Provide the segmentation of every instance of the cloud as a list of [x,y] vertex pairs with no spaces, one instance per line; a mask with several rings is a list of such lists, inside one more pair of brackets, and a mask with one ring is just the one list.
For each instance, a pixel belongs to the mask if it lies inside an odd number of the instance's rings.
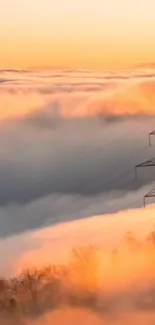
[[[24,267],[30,267],[34,265],[40,267],[46,266],[49,263],[59,263],[59,265],[72,265],[70,250],[74,247],[86,247],[90,245],[94,245],[100,249],[99,262],[101,272],[98,273],[99,281],[96,294],[94,303],[85,308],[62,307],[46,314],[37,319],[32,320],[32,324],[50,324],[51,321],[55,324],[75,324],[76,319],[81,320],[81,324],[87,319],[88,324],[102,324],[103,322],[108,325],[112,322],[116,324],[132,323],[135,324],[154,324],[154,271],[155,267],[154,260],[154,246],[148,239],[148,234],[150,234],[154,225],[154,216],[155,206],[152,206],[147,209],[139,209],[122,211],[114,215],[99,216],[55,226],[56,227],[42,229],[34,233],[27,234],[14,238],[14,246],[11,252],[13,256],[15,249],[21,247],[21,243],[25,242],[25,249],[27,241],[27,251],[21,251],[14,261],[14,271],[18,273]],[[134,246],[129,246],[131,242],[127,241],[126,233],[129,229],[134,235],[133,241]],[[7,239],[3,244],[6,254],[10,247],[10,239]],[[113,261],[111,253],[115,247],[117,252],[116,259]],[[82,298],[82,292],[80,297]]]
[[[15,71],[9,70],[0,72],[0,92],[1,96],[0,111],[1,119],[0,136],[0,238],[1,274],[7,274],[19,272],[22,267],[33,264],[40,265],[55,261],[67,261],[71,247],[79,245],[95,244],[106,250],[116,248],[127,230],[133,230],[141,237],[145,237],[147,231],[151,230],[154,225],[154,206],[148,208],[116,213],[118,211],[142,206],[143,195],[155,186],[154,168],[141,169],[138,174],[138,180],[134,181],[134,165],[154,157],[154,147],[148,148],[148,133],[154,129],[155,79],[154,72],[127,71],[115,73],[107,72],[74,71],[70,72],[62,71]],[[118,311],[113,320],[119,324],[147,324],[154,321],[151,302],[146,301],[150,294],[145,288],[144,281],[134,268],[131,272],[131,276],[138,276],[140,288],[129,288],[129,277],[123,284],[122,270],[118,275],[117,280],[106,282],[114,284],[114,293],[110,295],[108,303],[113,307],[117,301]],[[101,323],[110,324],[112,318],[86,310],[59,310],[36,321],[42,324],[69,322],[74,324],[77,317],[83,322],[97,325]],[[132,262],[127,254],[123,260]],[[136,267],[139,260],[136,255],[134,262]],[[129,276],[126,268],[124,275]]]
[[0,78],[0,84],[3,83],[7,82],[7,80],[5,79]]
[[[3,119],[10,118],[15,116],[26,115],[36,109],[45,111],[48,106],[52,111],[54,103],[57,103],[59,108],[59,115],[64,118],[72,118],[89,117],[103,115],[103,117],[109,115],[121,116],[124,115],[131,115],[133,116],[142,114],[149,115],[154,115],[154,108],[155,98],[154,94],[155,80],[137,80],[133,78],[130,82],[105,82],[105,80],[101,83],[87,84],[86,82],[78,84],[73,82],[69,84],[60,83],[50,84],[52,85],[42,83],[42,85],[17,85],[14,87],[9,88],[5,87],[1,88],[2,100],[2,105],[4,100],[5,105],[11,105],[15,108],[11,110],[8,107],[8,112],[1,114]],[[24,107],[21,108],[21,103],[24,103]],[[9,95],[8,99],[5,97]]]
[[155,69],[155,62],[151,62],[149,63],[143,63],[139,64],[136,66],[135,67],[135,68],[140,69],[147,69],[148,71],[148,69],[152,70]]
[[114,73],[110,72],[72,71],[73,72],[48,70],[39,71],[35,70],[16,71],[12,70],[2,70],[0,76],[2,81],[7,80],[7,83],[1,83],[0,91],[1,95],[0,114],[1,112],[1,121],[8,119],[27,115],[33,111],[40,110],[45,110],[48,106],[52,111],[54,102],[58,103],[60,117],[86,117],[97,116],[101,114],[104,116],[111,115],[119,116],[125,115],[154,114],[154,105],[155,101],[154,94],[155,76],[153,71],[138,72],[134,70],[123,71]]
[[51,227],[44,228],[16,238],[16,241],[20,242],[24,237],[29,246],[31,242],[32,249],[30,250],[28,245],[28,250],[18,259],[18,265],[16,260],[16,266],[19,271],[24,265],[35,266],[40,266],[44,264],[46,265],[55,261],[62,261],[67,259],[70,251],[73,247],[94,245],[99,246],[105,253],[111,251],[115,248],[119,248],[126,233],[128,231],[135,233],[136,237],[143,239],[147,237],[149,232],[154,228],[154,214],[155,206],[151,205],[146,209],[142,208],[129,210],[122,210],[117,213],[94,216],[80,220],[76,220],[64,223],[63,222],[58,225]]
[[57,324],[60,325],[60,324],[65,325],[73,325],[71,324],[78,325],[80,321],[80,325],[84,325],[86,321],[88,325],[101,325],[103,320],[102,321],[102,317],[99,316],[94,313],[83,308],[79,309],[69,308],[62,308],[55,312],[48,314],[35,322],[35,321],[29,324],[32,325],[50,325],[51,323],[55,325]]
[[48,314],[35,322],[35,321],[29,324],[32,325],[50,325],[51,323],[59,325],[70,325],[75,324],[75,325],[79,324],[83,325],[86,323],[89,325],[101,325],[104,323],[105,325],[109,325],[113,322],[117,325],[123,325],[124,323],[128,325],[132,324],[135,325],[146,325],[148,324],[153,325],[155,320],[155,317],[153,312],[127,312],[121,311],[116,315],[109,317],[95,313],[88,309],[79,309],[69,308],[63,309],[63,308],[55,312]]
[[[147,138],[148,134],[154,127],[155,122],[154,113],[154,78],[142,77],[133,71],[115,73],[76,71],[68,73],[63,71],[17,71],[4,71],[0,73],[11,81],[0,87],[1,97],[0,109],[1,117],[0,138],[0,236],[6,236],[28,230],[75,218],[81,218],[100,213],[112,213],[124,208],[141,206],[143,195],[154,186],[154,168],[140,170],[137,183],[134,179],[134,165],[154,157],[154,148],[148,148]],[[124,81],[124,75],[132,77],[128,80]],[[109,77],[114,79],[108,81]],[[91,89],[95,87],[98,91]]]
[[138,207],[142,205],[143,195],[154,187],[154,168],[139,170],[139,178],[135,182],[134,175],[134,165],[153,157],[154,147],[148,148],[147,134],[154,126],[154,118],[138,117],[134,119],[117,120],[112,123],[106,122],[101,119],[62,119],[58,117],[52,118],[47,110],[45,115],[32,115],[24,119],[14,120],[1,125],[0,134],[0,236],[6,236],[24,231],[63,221],[91,216],[95,214],[115,212],[123,208]]
[[[133,210],[124,210],[117,213],[94,216],[87,218],[80,219],[80,215],[76,215],[70,216],[70,221],[66,222],[60,215],[59,223],[57,223],[49,227],[48,223],[45,223],[43,229],[27,232],[14,236],[0,240],[1,264],[1,274],[5,273],[11,275],[10,273],[19,273],[24,267],[48,265],[50,263],[58,263],[65,262],[69,259],[71,248],[79,246],[87,246],[91,245],[100,246],[104,253],[111,251],[120,246],[127,231],[131,231],[135,233],[136,237],[141,239],[147,237],[148,233],[154,228],[154,205],[147,208],[148,209],[141,208]],[[18,223],[22,223],[30,215],[27,207],[24,217],[21,213]],[[48,202],[43,202],[46,204],[38,206],[38,214],[41,213]],[[31,210],[31,217],[34,221],[34,210]],[[16,210],[14,210],[14,215],[16,215]],[[2,254],[5,250],[5,256]],[[88,209],[92,209],[90,205]],[[34,222],[37,222],[36,217]]]

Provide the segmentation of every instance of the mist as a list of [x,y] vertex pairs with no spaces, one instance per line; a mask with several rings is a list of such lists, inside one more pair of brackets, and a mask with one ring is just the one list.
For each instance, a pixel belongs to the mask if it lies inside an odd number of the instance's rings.
[[138,181],[134,179],[134,165],[154,157],[154,142],[152,138],[152,147],[148,148],[148,133],[154,129],[154,70],[136,71],[121,71],[116,73],[106,72],[77,71],[27,70],[20,71],[6,70],[1,71],[1,83],[0,92],[1,98],[0,109],[1,115],[0,138],[0,236],[5,237],[31,230],[71,220],[84,218],[98,214],[113,213],[124,209],[141,207],[143,203],[143,196],[155,186],[154,168],[140,170],[138,174]]
[[[155,121],[155,94],[155,70],[141,70],[137,69],[115,72],[98,72],[75,70],[33,70],[0,70],[0,77],[0,212],[0,253],[1,257],[0,272],[2,278],[7,284],[4,291],[3,309],[7,311],[11,303],[18,307],[26,303],[23,317],[23,306],[13,319],[3,318],[3,324],[10,325],[14,318],[16,325],[70,324],[85,323],[98,325],[103,324],[154,324],[154,236],[154,205],[143,208],[143,196],[151,189],[155,187],[154,167],[139,170],[137,181],[134,174],[135,165],[154,157],[154,145],[155,141],[152,136],[152,146],[148,147],[148,133],[154,129]],[[55,295],[51,289],[45,292],[45,283],[41,283],[39,296],[42,312],[32,317],[33,304],[29,290],[25,286],[23,291],[24,270],[28,269],[31,273],[36,268],[41,272],[49,265],[69,268],[67,287],[71,280],[70,272],[79,277],[79,273],[74,273],[73,258],[81,248],[83,253],[91,246],[100,251],[99,263],[101,264],[98,289],[92,294],[92,283],[86,288],[81,288],[82,278],[86,279],[88,274],[83,275],[76,283],[74,297],[60,286],[65,300],[59,297],[54,305],[48,305],[47,301],[52,302]],[[135,247],[126,249],[126,233],[133,240]],[[107,264],[117,255],[118,259],[116,265]],[[54,280],[50,275],[48,286]],[[18,281],[10,282],[12,277]],[[15,291],[14,283],[18,284]]]
[[[154,272],[155,268],[154,259],[154,206],[147,209],[139,209],[121,212],[117,214],[90,218],[72,222],[41,230],[28,235],[23,238],[18,237],[13,241],[18,241],[18,248],[25,239],[29,244],[23,256],[20,252],[19,258],[14,261],[14,273],[8,277],[10,289],[5,288],[9,300],[14,292],[15,306],[6,305],[6,311],[3,318],[9,325],[14,321],[18,324],[55,324],[76,324],[77,319],[83,324],[87,320],[88,324],[123,324],[124,320],[128,325],[131,321],[135,324],[154,324],[154,283],[155,279]],[[31,287],[28,283],[29,276],[33,279],[38,296],[31,295]],[[35,296],[37,298],[37,313],[33,312]],[[9,321],[7,314],[9,310],[11,320]]]

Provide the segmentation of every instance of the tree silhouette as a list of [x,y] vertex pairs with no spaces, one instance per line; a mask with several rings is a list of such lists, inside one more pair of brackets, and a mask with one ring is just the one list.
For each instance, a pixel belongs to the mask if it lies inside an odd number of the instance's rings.
[[74,248],[72,251],[71,269],[73,275],[79,283],[79,285],[83,285],[89,288],[89,289],[94,288],[96,287],[98,282],[99,262],[99,250],[98,248],[93,246],[88,246],[90,247],[82,247]]
[[128,231],[125,236],[125,241],[127,244],[130,250],[133,252],[137,251],[140,247],[141,246],[139,242],[135,237],[133,233],[134,232]]
[[24,297],[26,300],[30,300],[30,305],[32,302],[32,311],[37,312],[39,312],[39,293],[41,289],[42,285],[42,282],[44,278],[44,274],[39,270],[35,268],[31,268],[33,269],[28,269],[22,272],[20,279],[20,283]]
[[149,234],[147,238],[147,242],[151,244],[155,247],[155,227]]

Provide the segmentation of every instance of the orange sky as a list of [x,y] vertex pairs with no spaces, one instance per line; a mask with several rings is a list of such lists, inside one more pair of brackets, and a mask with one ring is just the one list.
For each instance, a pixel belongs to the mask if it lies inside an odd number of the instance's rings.
[[101,68],[105,69],[122,68],[134,65],[143,62],[150,62],[154,61],[155,55],[155,21],[154,17],[155,9],[155,1],[153,0],[85,0],[32,0],[0,0],[0,10],[1,14],[0,27],[0,43],[1,47],[0,56],[0,68],[8,67],[15,68],[38,66],[90,68]]

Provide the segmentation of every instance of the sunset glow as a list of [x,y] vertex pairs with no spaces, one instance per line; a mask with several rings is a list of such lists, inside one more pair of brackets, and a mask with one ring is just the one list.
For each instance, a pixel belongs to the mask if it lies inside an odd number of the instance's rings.
[[155,325],[155,151],[155,0],[0,0],[0,208],[0,324],[7,325],[112,325]]
[[155,55],[155,47],[154,43],[155,33],[155,22],[154,18],[155,6],[154,0],[110,0],[106,1],[100,0],[79,1],[73,0],[60,0],[56,1],[50,0],[26,0],[0,0],[0,7],[1,16],[0,27],[0,42],[1,46],[0,61],[0,67],[20,68],[36,66],[39,67],[66,67],[104,69],[115,69],[128,67],[136,65],[142,62],[153,62]]

